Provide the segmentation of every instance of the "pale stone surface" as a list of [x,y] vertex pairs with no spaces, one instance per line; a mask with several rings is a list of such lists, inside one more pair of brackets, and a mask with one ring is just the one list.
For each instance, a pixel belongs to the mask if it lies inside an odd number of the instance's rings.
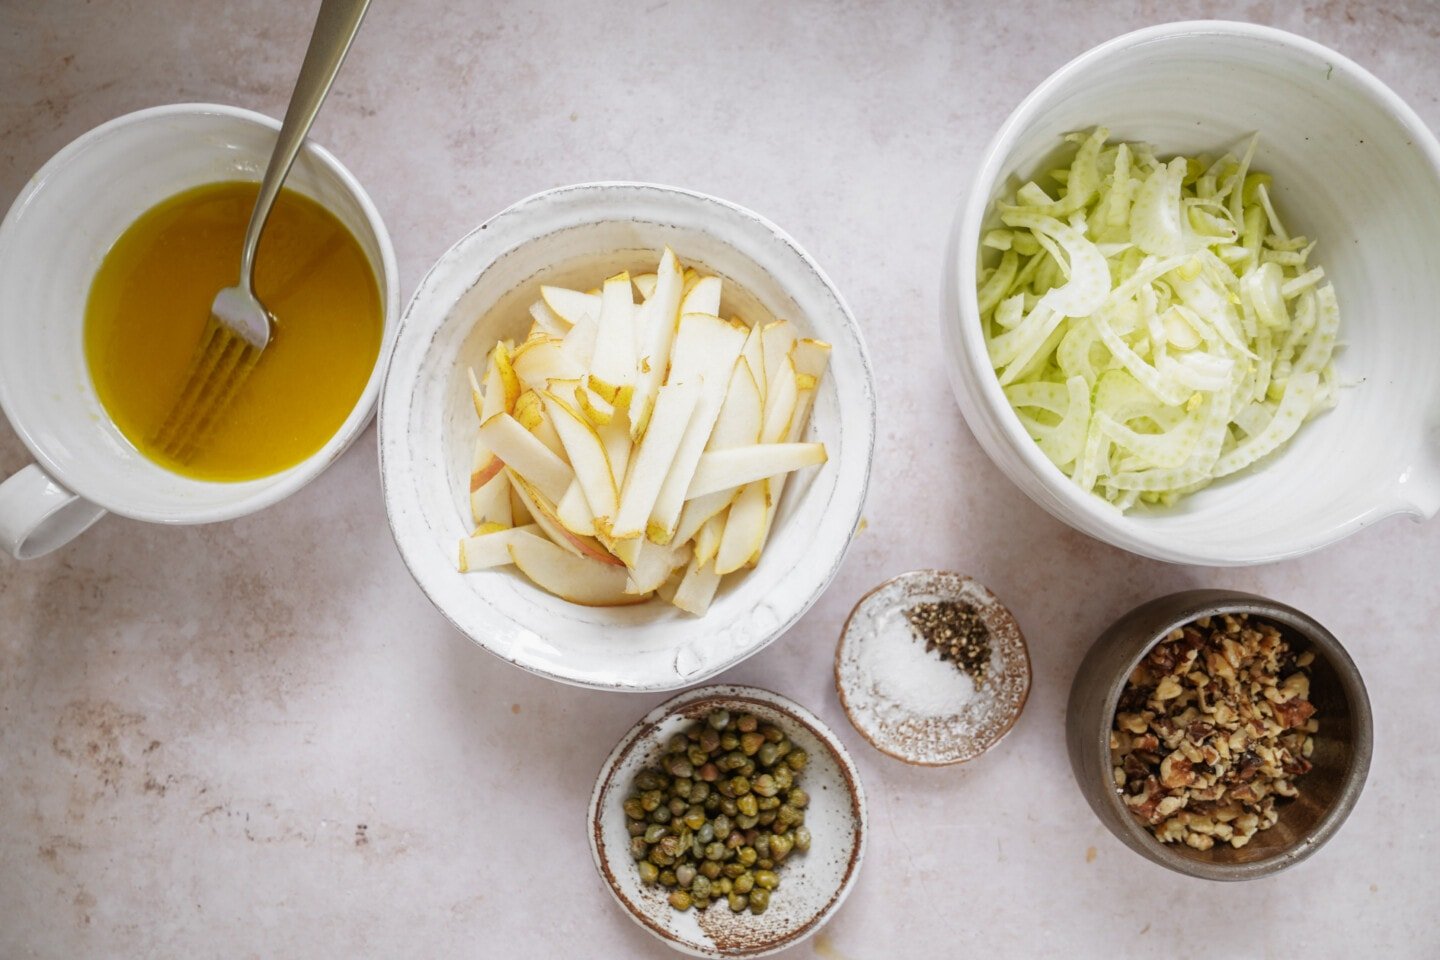
[[[1440,526],[1392,520],[1308,559],[1238,572],[1175,568],[1128,556],[1071,532],[1026,500],[987,461],[955,412],[938,359],[936,321],[942,241],[984,143],[1027,90],[1076,52],[1131,27],[1193,15],[1270,21],[1339,48],[1392,84],[1432,126],[1440,125],[1440,8],[1428,3],[866,3],[447,4],[378,2],[316,132],[369,187],[394,235],[406,291],[452,240],[515,199],[558,183],[619,177],[681,184],[747,204],[789,229],[839,282],[870,338],[883,403],[868,526],[827,595],[789,635],[725,677],[786,692],[830,721],[854,751],[871,796],[871,849],[855,894],[821,936],[788,956],[862,959],[896,956],[1434,956],[1439,844],[1429,807],[1440,783],[1436,697]],[[617,737],[660,698],[582,692],[534,678],[487,655],[451,629],[406,577],[383,520],[372,431],[322,480],[268,513],[223,526],[170,530],[109,518],[70,549],[24,566],[0,561],[0,957],[669,956],[614,906],[591,867],[582,818],[595,771]],[[1377,747],[1371,781],[1350,822],[1326,850],[1288,874],[1243,886],[1204,885],[1142,862],[1109,836],[1085,807],[1063,757],[1062,714],[1069,678],[1091,637],[1134,602],[1192,584],[1252,588],[1309,610],[1348,642],[1374,697]],[[225,101],[279,114],[304,45],[313,3],[0,1],[0,206],[61,145],[100,121],[141,106],[184,100]],[[832,645],[851,602],[881,578],[926,565],[975,574],[1012,606],[1033,647],[1035,690],[1017,730],[990,755],[964,769],[917,771],[877,755],[844,721],[831,686]],[[0,426],[0,473],[26,462],[20,441]]]

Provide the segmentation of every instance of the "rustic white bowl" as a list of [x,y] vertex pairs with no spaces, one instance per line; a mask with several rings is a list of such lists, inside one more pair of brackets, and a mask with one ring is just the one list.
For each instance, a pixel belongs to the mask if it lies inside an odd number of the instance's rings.
[[[699,957],[760,957],[798,944],[817,931],[844,902],[857,876],[865,851],[867,819],[866,798],[854,763],[834,733],[809,711],[786,698],[762,689],[740,686],[710,686],[690,690],[658,706],[638,722],[617,745],[603,765],[588,809],[588,830],[593,860],[615,899],[638,924],[675,949]],[[643,885],[631,855],[623,805],[635,776],[658,758],[668,738],[716,708],[745,713],[781,727],[798,747],[810,757],[799,782],[812,798],[804,820],[813,837],[809,852],[788,858],[779,872],[781,882],[763,915],[732,914],[722,900],[705,911],[677,912],[668,904],[664,888]]]
[[[1277,29],[1230,22],[1188,22],[1145,29],[1105,42],[1062,67],[1025,99],[996,134],[962,208],[948,254],[942,327],[953,389],[971,429],[997,465],[1038,504],[1075,528],[1133,552],[1172,562],[1231,565],[1267,562],[1316,550],[1393,513],[1428,519],[1440,508],[1440,381],[1432,371],[1440,350],[1440,272],[1432,261],[1440,235],[1440,144],[1411,109],[1374,76],[1333,50]],[[979,241],[996,198],[1052,166],[1064,133],[1104,124],[1116,139],[1149,141],[1163,153],[1217,152],[1259,131],[1255,167],[1274,174],[1276,202],[1288,228],[1319,240],[1314,259],[1333,280],[1343,315],[1336,369],[1346,384],[1337,408],[1307,425],[1281,453],[1168,509],[1137,509],[1126,515],[1075,486],[1041,453],[1014,415],[987,360],[975,299]]]
[[[865,501],[875,434],[875,398],[870,363],[858,326],[832,283],[790,237],[756,214],[716,198],[668,187],[628,183],[597,183],[558,188],[522,200],[473,231],[449,250],[423,279],[407,310],[381,397],[379,428],[381,471],[390,526],[405,562],[424,592],[462,632],[501,658],[546,677],[585,686],[625,690],[667,690],[697,682],[754,653],[787,630],[824,591],[845,554]],[[619,609],[577,606],[537,589],[511,567],[462,575],[456,571],[457,541],[470,532],[468,482],[476,424],[466,374],[502,336],[524,336],[541,282],[589,286],[618,270],[651,271],[665,244],[687,263],[725,278],[725,309],[752,321],[773,317],[790,319],[802,334],[832,343],[831,364],[816,396],[808,437],[826,443],[829,462],[798,474],[786,487],[771,538],[756,569],[727,579],[706,616],[697,619],[659,601]]]

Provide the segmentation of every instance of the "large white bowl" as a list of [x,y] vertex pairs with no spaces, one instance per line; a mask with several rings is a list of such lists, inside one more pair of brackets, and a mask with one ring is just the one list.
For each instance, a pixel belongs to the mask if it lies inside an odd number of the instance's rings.
[[[758,651],[789,628],[813,603],[832,579],[852,538],[865,497],[875,436],[875,399],[869,359],[857,324],[828,278],[791,238],[763,218],[726,201],[674,188],[632,183],[595,183],[558,188],[521,200],[451,247],[424,279],[407,309],[382,393],[379,420],[381,471],[390,526],[405,562],[428,597],[464,634],[502,658],[541,675],[578,685],[621,690],[667,690],[697,682]],[[619,270],[650,271],[667,244],[686,263],[725,279],[725,309],[749,320],[789,318],[804,336],[830,341],[834,349],[814,405],[809,437],[826,443],[829,460],[787,483],[772,536],[756,569],[727,579],[706,616],[694,618],[658,601],[622,609],[577,606],[537,589],[511,567],[462,575],[456,571],[457,541],[471,531],[467,492],[476,425],[465,368],[480,365],[497,339],[524,335],[541,282],[588,287]]]
[[[1038,504],[1079,530],[1133,552],[1170,561],[1228,566],[1265,562],[1312,552],[1392,513],[1428,518],[1440,508],[1440,380],[1433,372],[1440,355],[1440,271],[1433,260],[1440,245],[1440,145],[1411,109],[1373,75],[1331,49],[1282,31],[1237,22],[1189,22],[1164,25],[1121,36],[1084,53],[1051,76],[1019,105],[993,140],[964,204],[948,252],[942,325],[953,389],[971,429],[997,465]],[[1332,277],[1343,315],[1337,366],[1346,388],[1337,408],[1305,426],[1281,453],[1170,508],[1121,513],[1071,483],[1030,440],[1008,404],[988,362],[974,296],[980,243],[995,198],[1049,168],[1066,132],[1107,125],[1115,138],[1153,142],[1162,153],[1216,152],[1260,132],[1255,166],[1274,175],[1275,199],[1288,228],[1319,240],[1314,258]]]

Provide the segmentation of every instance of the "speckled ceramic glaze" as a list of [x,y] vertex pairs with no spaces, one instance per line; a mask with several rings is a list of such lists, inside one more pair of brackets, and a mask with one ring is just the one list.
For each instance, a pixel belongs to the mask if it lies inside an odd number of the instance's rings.
[[[840,741],[816,716],[788,699],[768,691],[742,686],[708,686],[685,692],[652,710],[622,739],[603,765],[589,807],[589,836],[594,863],[613,896],[637,923],[675,949],[700,957],[759,957],[793,946],[816,932],[842,904],[855,880],[866,849],[866,801],[857,771]],[[667,902],[665,888],[644,886],[630,854],[623,804],[635,776],[660,757],[667,739],[716,708],[755,715],[759,720],[780,726],[796,746],[806,751],[810,760],[796,782],[811,795],[804,822],[813,835],[810,851],[789,856],[779,870],[780,882],[764,914],[732,914],[722,900],[705,911],[676,912]]]
[[[423,280],[408,308],[380,404],[380,453],[388,519],[405,562],[430,599],[462,631],[494,654],[542,675],[587,687],[664,691],[702,680],[764,647],[796,621],[828,585],[853,537],[868,484],[875,433],[875,398],[870,364],[858,327],[833,285],[795,242],[771,223],[731,203],[674,188],[642,184],[602,183],[560,188],[521,201],[478,228],[449,250]],[[471,532],[467,490],[476,424],[466,375],[502,336],[524,335],[541,282],[587,287],[620,270],[650,271],[666,244],[686,263],[725,279],[725,311],[752,321],[789,318],[801,333],[833,344],[829,368],[817,395],[806,438],[826,443],[828,462],[795,474],[781,501],[773,534],[755,570],[726,580],[705,617],[695,618],[659,601],[623,608],[587,608],[538,590],[510,567],[463,575],[456,571],[456,543]]]
[[[1373,75],[1333,50],[1286,32],[1251,24],[1206,21],[1161,25],[1122,36],[1084,53],[1052,75],[1016,109],[993,139],[960,214],[947,258],[942,326],[954,394],[974,434],[998,466],[1038,504],[1079,530],[1136,553],[1174,562],[1228,565],[1268,562],[1318,549],[1391,514],[1432,517],[1440,507],[1440,388],[1432,368],[1440,351],[1440,270],[1434,269],[1433,252],[1440,215],[1440,144],[1410,108]],[[1218,152],[1259,131],[1254,167],[1273,174],[1276,205],[1291,231],[1318,239],[1315,258],[1333,281],[1343,316],[1336,362],[1343,388],[1337,408],[1305,426],[1277,455],[1165,508],[1138,508],[1125,515],[1075,485],[1043,455],[1010,408],[988,361],[975,298],[980,236],[993,224],[992,201],[1052,166],[1066,132],[1106,125],[1115,139],[1149,141],[1163,154]]]
[[[907,573],[881,584],[859,601],[847,620],[838,643],[835,660],[835,686],[850,722],[877,750],[905,762],[923,766],[940,766],[972,760],[1000,741],[1015,725],[1029,696],[1031,669],[1026,642],[1012,614],[988,589],[971,578],[950,572],[925,570]],[[953,600],[973,607],[990,634],[990,657],[983,682],[977,684],[915,636],[904,612],[920,603]],[[950,706],[918,702],[906,693],[909,688],[935,680],[968,686]],[[884,671],[870,667],[881,657],[888,666]]]
[[[1143,857],[1183,874],[1210,880],[1248,880],[1275,874],[1312,855],[1338,831],[1358,800],[1368,774],[1372,751],[1372,716],[1366,688],[1352,659],[1330,631],[1307,615],[1287,605],[1250,594],[1220,590],[1191,590],[1162,597],[1137,607],[1116,621],[1098,638],[1079,667],[1071,689],[1066,717],[1067,743],[1073,774],[1092,809],[1114,836]],[[1130,813],[1113,784],[1109,739],[1119,698],[1135,666],[1153,646],[1173,630],[1203,616],[1241,612],[1264,618],[1309,645],[1317,655],[1310,679],[1310,698],[1317,708],[1318,731],[1314,736],[1313,769],[1295,782],[1300,794],[1291,802],[1278,806],[1279,821],[1238,850],[1222,844],[1201,852],[1181,844],[1162,844]]]

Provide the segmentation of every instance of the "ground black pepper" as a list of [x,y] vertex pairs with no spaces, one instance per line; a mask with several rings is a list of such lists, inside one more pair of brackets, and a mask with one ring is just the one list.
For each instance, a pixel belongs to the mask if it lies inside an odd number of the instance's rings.
[[941,659],[950,661],[973,679],[977,687],[985,682],[991,653],[990,632],[979,614],[970,604],[954,601],[945,600],[915,604],[904,612],[918,638],[924,641],[927,651],[938,651]]

